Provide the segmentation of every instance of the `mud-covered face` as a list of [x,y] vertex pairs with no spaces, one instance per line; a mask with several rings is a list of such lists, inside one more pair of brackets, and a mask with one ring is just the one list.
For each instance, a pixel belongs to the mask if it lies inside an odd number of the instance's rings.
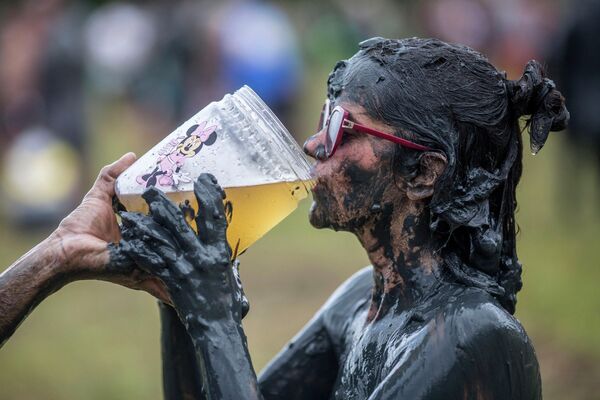
[[[315,167],[316,184],[313,190],[313,202],[309,215],[311,224],[317,228],[329,228],[353,232],[370,221],[373,215],[381,210],[387,204],[398,200],[398,187],[394,185],[394,177],[392,171],[394,148],[395,144],[366,134],[345,132],[337,150],[331,158],[323,160],[325,131],[321,131],[309,138],[304,145],[305,152],[317,160]],[[392,128],[369,117],[361,106],[351,102],[341,101],[333,105],[342,105],[350,114],[348,119],[370,127],[393,134]]]

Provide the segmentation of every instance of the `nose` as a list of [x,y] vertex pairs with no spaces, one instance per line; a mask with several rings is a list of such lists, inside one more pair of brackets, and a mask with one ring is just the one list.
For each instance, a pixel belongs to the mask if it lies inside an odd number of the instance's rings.
[[324,140],[325,130],[321,130],[321,131],[309,137],[305,142],[303,146],[304,153],[309,156],[318,160],[323,161],[327,159],[326,150],[325,151]]

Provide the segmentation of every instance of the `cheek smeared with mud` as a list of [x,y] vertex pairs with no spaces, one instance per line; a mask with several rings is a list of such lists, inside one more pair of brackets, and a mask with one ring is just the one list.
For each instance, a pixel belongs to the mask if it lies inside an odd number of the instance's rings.
[[324,179],[319,179],[313,190],[314,202],[310,212],[310,223],[317,228],[329,228],[339,231],[346,231],[353,232],[365,224],[372,216],[380,211],[383,195],[389,180],[387,173],[376,165],[371,169],[359,166],[357,162],[352,160],[344,160],[337,168]]

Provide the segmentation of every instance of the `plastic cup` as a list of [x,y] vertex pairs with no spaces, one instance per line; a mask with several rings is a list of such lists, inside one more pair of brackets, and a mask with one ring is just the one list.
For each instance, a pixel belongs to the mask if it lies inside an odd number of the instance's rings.
[[[222,100],[210,103],[140,158],[116,180],[116,195],[127,210],[148,213],[148,208],[141,195],[149,186],[155,186],[164,192],[170,199],[186,208],[198,209],[193,190],[193,183],[201,173],[208,172],[214,175],[226,192],[225,211],[229,223],[227,237],[235,258],[294,210],[300,200],[306,197],[312,184],[309,163],[300,147],[280,121],[252,89],[246,86],[231,94],[227,94]],[[186,213],[188,222],[196,229],[190,213]]]

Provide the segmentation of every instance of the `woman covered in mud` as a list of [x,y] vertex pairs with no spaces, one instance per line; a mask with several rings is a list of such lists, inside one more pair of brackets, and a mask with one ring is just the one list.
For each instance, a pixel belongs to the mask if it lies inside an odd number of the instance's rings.
[[[202,175],[194,187],[200,206],[196,216],[200,234],[196,235],[186,224],[180,209],[153,187],[143,195],[150,208],[150,216],[123,212],[122,239],[114,246],[120,235],[109,207],[115,177],[134,160],[130,155],[107,167],[80,208],[64,220],[50,238],[20,260],[0,278],[0,307],[8,314],[0,318],[0,332],[4,341],[39,300],[72,279],[95,277],[147,290],[162,300],[164,390],[166,398],[259,399],[541,399],[541,382],[534,348],[519,322],[512,316],[521,282],[521,266],[516,255],[515,191],[521,175],[522,142],[519,118],[528,115],[531,149],[535,154],[543,146],[550,131],[563,130],[569,117],[561,95],[536,61],[529,62],[520,80],[510,81],[480,54],[468,48],[431,39],[392,40],[377,38],[362,42],[358,54],[337,64],[330,75],[322,129],[305,143],[305,152],[316,160],[310,223],[315,227],[349,231],[357,237],[372,263],[343,283],[301,332],[275,358],[257,378],[251,363],[241,320],[248,308],[225,237],[226,221],[223,211],[223,192],[211,175]],[[7,300],[15,284],[27,287]],[[46,271],[41,278],[34,276],[39,270]]]

